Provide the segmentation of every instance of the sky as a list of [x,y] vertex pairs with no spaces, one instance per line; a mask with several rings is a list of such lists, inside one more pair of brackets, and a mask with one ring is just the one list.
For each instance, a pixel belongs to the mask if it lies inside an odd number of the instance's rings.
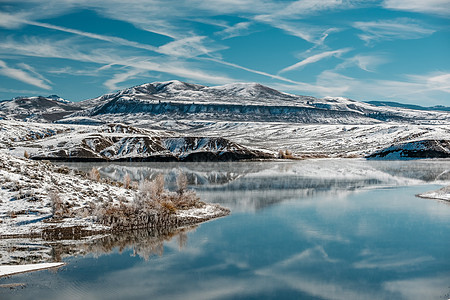
[[362,101],[393,101],[427,106],[440,105],[450,106],[450,0],[306,0],[294,1],[272,0],[80,0],[0,0],[0,99],[10,99],[17,96],[58,95],[68,100],[79,101],[143,83],[176,79],[187,82],[213,86],[237,82],[257,82],[284,92],[318,97],[339,96]]

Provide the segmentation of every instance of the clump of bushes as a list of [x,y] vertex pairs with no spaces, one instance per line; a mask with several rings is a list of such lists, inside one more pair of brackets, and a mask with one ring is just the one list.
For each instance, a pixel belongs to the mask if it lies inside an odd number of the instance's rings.
[[196,195],[195,191],[187,189],[187,178],[184,173],[180,173],[177,178],[177,191],[175,192],[168,191],[165,187],[165,180],[162,174],[157,175],[153,181],[147,180],[142,181],[139,187],[138,193],[135,200],[135,204],[138,208],[149,209],[166,209],[171,212],[174,212],[178,209],[185,209],[193,207],[201,206],[200,198]]
[[[162,224],[172,226],[176,226],[176,218],[170,217],[179,209],[186,209],[196,207],[202,207],[204,204],[196,194],[195,191],[187,189],[187,176],[181,172],[177,178],[177,192],[172,192],[166,189],[164,175],[160,174],[153,180],[146,179],[140,182],[133,204],[127,204],[122,201],[118,203],[106,202],[96,209],[95,213],[99,222],[114,228],[129,229],[151,227]],[[126,179],[124,179],[124,186],[129,185]]]
[[278,157],[282,159],[295,159],[295,157],[292,152],[293,151],[287,150],[289,149],[284,150],[280,149],[279,152]]

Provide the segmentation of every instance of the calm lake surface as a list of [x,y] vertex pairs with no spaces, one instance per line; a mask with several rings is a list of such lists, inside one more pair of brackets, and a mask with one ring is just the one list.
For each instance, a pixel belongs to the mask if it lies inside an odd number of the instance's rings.
[[[127,173],[136,181],[164,173],[168,187],[173,187],[176,175],[181,171],[187,175],[191,188],[195,189],[203,201],[219,203],[231,209],[232,215],[176,232],[132,232],[117,236],[104,237],[93,241],[69,241],[54,243],[37,240],[17,239],[2,243],[16,244],[16,249],[27,244],[31,262],[60,259],[68,264],[57,271],[41,271],[0,279],[0,284],[24,283],[26,287],[13,289],[0,288],[0,299],[446,299],[450,298],[450,205],[436,200],[416,198],[416,194],[439,188],[450,183],[450,160],[434,161],[377,162],[360,160],[311,160],[294,162],[177,163],[150,163],[96,164],[102,175],[120,180]],[[94,164],[70,164],[71,167],[89,170]],[[14,251],[3,251],[1,255],[16,255]]]

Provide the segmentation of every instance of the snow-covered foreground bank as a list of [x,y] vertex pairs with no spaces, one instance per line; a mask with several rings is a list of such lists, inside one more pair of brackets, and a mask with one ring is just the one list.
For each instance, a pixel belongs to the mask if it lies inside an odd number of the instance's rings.
[[450,186],[446,186],[438,190],[428,192],[417,195],[418,196],[424,198],[441,200],[450,202]]
[[[98,178],[89,178],[86,173],[73,171],[65,167],[56,166],[48,162],[39,162],[13,156],[3,149],[0,153],[0,226],[0,237],[25,236],[46,236],[56,238],[72,236],[77,237],[92,234],[98,232],[108,232],[115,229],[113,223],[105,221],[107,217],[116,217],[125,207],[129,213],[136,204],[136,200],[143,193],[134,188],[124,188],[121,184]],[[144,224],[153,227],[164,224],[168,226],[190,225],[229,214],[229,210],[216,205],[199,202],[192,207],[186,207],[190,210],[170,208],[169,212],[162,208],[153,207],[147,210],[145,217],[150,221],[155,220],[156,224]],[[125,224],[127,229],[142,227],[142,224]],[[150,214],[155,218],[147,218]]]

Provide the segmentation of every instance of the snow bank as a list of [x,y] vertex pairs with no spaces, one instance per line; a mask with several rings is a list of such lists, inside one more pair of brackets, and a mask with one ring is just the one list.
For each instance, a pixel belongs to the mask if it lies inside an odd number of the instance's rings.
[[60,267],[66,264],[64,263],[41,263],[37,264],[15,265],[0,265],[0,277],[13,275],[16,274],[35,271],[47,269]]
[[441,200],[450,202],[450,186],[446,186],[438,190],[424,193],[417,195],[419,197],[424,198]]

